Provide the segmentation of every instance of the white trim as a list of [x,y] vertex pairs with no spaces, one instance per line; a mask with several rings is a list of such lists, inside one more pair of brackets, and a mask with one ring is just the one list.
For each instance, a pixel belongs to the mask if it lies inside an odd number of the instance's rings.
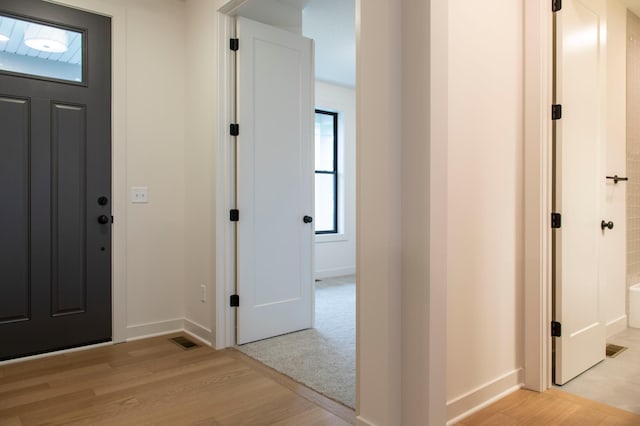
[[355,275],[356,271],[355,265],[351,267],[336,268],[317,271],[314,273],[315,279],[323,279],[337,277],[352,275]]
[[215,341],[215,336],[212,330],[199,324],[195,322],[185,318],[184,320],[183,327],[184,332],[188,334],[192,337],[209,346],[213,346]]
[[247,0],[218,0],[216,6],[218,10],[217,16],[218,38],[217,70],[218,78],[217,89],[218,105],[217,123],[218,121],[216,172],[216,302],[215,346],[217,350],[235,346],[235,311],[228,305],[229,296],[235,292],[235,252],[233,248],[235,244],[235,227],[228,219],[228,213],[233,205],[233,195],[229,188],[233,183],[235,171],[233,167],[230,136],[227,130],[234,117],[232,113],[235,109],[234,104],[234,98],[231,88],[234,84],[233,58],[227,43],[229,39],[234,33],[235,20],[226,14],[238,7]]
[[184,331],[184,319],[182,318],[149,323],[129,326],[127,328],[127,337],[126,342],[130,341],[143,339],[165,334]]
[[626,330],[627,326],[627,315],[625,314],[618,318],[608,322],[606,325],[606,334],[607,338]]
[[367,420],[360,416],[357,416],[356,421],[356,426],[377,426],[376,424]]
[[453,424],[463,419],[514,392],[522,388],[523,369],[516,369],[469,392],[452,400],[447,403],[447,425]]
[[40,359],[60,355],[81,351],[103,347],[110,346],[114,344],[114,342],[110,341],[107,342],[77,347],[61,350],[23,357],[2,361],[0,361],[0,367],[2,366]]
[[549,333],[551,297],[551,233],[549,220],[551,207],[551,133],[550,117],[552,70],[552,13],[547,2],[525,2],[525,136],[524,168],[525,172],[525,287],[525,331],[524,352],[525,356],[524,383],[526,388],[537,391],[545,391],[551,385],[551,338]]
[[126,182],[127,158],[126,153],[127,141],[126,132],[127,116],[126,91],[126,7],[99,0],[46,0],[53,3],[111,17],[112,21],[112,198],[113,214],[115,219],[112,229],[112,338],[114,343],[125,341],[127,334],[126,326],[127,322],[127,278],[126,274],[127,264],[127,193]]
[[[349,241],[350,237],[343,232],[337,232],[339,233],[323,234],[315,234],[314,239],[314,243],[318,244],[329,243]],[[345,227],[339,223],[339,228],[342,226],[343,229]],[[344,205],[344,202],[340,203]],[[339,214],[340,217],[340,211]],[[344,214],[341,215],[344,216]]]

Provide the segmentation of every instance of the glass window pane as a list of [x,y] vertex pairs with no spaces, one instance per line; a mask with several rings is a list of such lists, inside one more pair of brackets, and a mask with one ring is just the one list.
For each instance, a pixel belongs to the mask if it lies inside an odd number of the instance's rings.
[[315,228],[316,232],[328,231],[333,232],[337,230],[334,213],[335,211],[335,197],[334,193],[335,189],[335,175],[331,174],[325,174],[315,173]]
[[334,124],[335,116],[321,113],[315,113],[315,169],[325,171],[334,171]]
[[49,78],[79,82],[83,82],[82,60],[83,33],[0,15],[0,70]]

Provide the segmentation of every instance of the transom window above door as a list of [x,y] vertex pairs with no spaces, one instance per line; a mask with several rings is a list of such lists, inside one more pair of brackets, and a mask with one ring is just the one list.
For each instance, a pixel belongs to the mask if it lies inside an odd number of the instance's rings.
[[5,73],[20,74],[54,80],[61,80],[76,83],[84,83],[84,78],[83,68],[85,45],[86,40],[83,32],[39,22],[30,21],[16,17],[0,14],[0,71]]

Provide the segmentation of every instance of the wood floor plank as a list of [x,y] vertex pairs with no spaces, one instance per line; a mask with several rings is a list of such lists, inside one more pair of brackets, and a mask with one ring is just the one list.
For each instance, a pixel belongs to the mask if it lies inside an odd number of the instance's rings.
[[590,426],[613,425],[623,426],[640,425],[640,416],[632,413],[589,400],[554,389],[539,393],[526,390],[520,390],[504,398],[457,423],[461,426],[466,426],[543,425],[563,425]]
[[[187,351],[168,341],[168,335],[146,340],[109,346],[0,366],[0,426],[30,425],[95,424],[116,425],[131,424],[202,425],[329,425],[343,426],[354,422],[345,420],[325,407],[354,419],[354,412],[287,378],[278,378],[278,373],[260,367],[253,361],[233,350],[216,351],[204,345]],[[339,405],[347,414],[334,405]]]

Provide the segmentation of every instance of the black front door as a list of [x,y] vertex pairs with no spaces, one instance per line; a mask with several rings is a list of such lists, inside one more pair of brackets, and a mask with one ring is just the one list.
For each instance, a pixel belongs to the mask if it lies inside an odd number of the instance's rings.
[[0,360],[110,340],[112,335],[111,314],[111,23],[109,18],[37,0],[0,0],[0,61]]

